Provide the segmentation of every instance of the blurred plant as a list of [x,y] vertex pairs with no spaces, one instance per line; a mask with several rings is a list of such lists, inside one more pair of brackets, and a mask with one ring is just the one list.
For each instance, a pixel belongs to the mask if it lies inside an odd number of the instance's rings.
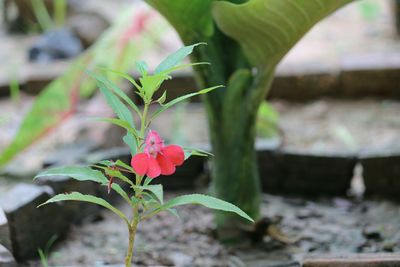
[[379,16],[380,12],[380,3],[379,5],[378,1],[368,0],[364,0],[359,3],[359,7],[361,14],[364,19],[368,21],[372,21],[376,19]]
[[[131,68],[133,58],[140,54],[142,50],[154,46],[154,42],[160,35],[157,29],[144,34],[145,26],[145,22],[149,17],[149,12],[137,15],[130,10],[121,15],[115,25],[102,36],[94,46],[87,51],[78,59],[73,64],[62,76],[48,85],[37,97],[30,111],[25,117],[16,136],[11,143],[0,155],[0,167],[4,166],[18,154],[35,142],[47,135],[75,114],[79,100],[89,97],[96,89],[96,84],[91,80],[87,79],[81,70],[89,66],[92,68],[101,67],[110,68],[121,71],[125,71]],[[115,82],[120,82],[122,78],[114,75],[112,77]],[[134,45],[132,40],[136,40]],[[138,40],[140,34],[140,43]]]
[[3,14],[2,18],[9,30],[28,31],[47,31],[56,28],[63,27],[65,23],[65,19],[68,11],[68,0],[3,0],[1,8]]
[[51,247],[52,247],[55,242],[58,238],[58,236],[57,235],[53,235],[48,241],[44,249],[40,248],[38,250],[39,257],[42,265],[42,267],[49,267],[48,260],[49,255]]
[[[202,67],[194,69],[199,87],[207,87],[217,84],[225,84],[226,88],[212,92],[204,97],[210,127],[210,134],[214,154],[213,163],[212,184],[215,195],[240,207],[254,218],[258,218],[260,213],[261,192],[254,144],[255,140],[257,113],[267,94],[274,76],[275,68],[280,61],[302,36],[318,22],[352,0],[229,0],[225,1],[211,0],[145,0],[162,14],[176,30],[185,44],[205,42],[209,45],[196,50],[192,57],[193,62],[207,61],[213,65],[211,69]],[[245,235],[240,229],[242,222],[226,214],[217,214],[217,221],[219,237],[227,241],[241,240]]]
[[54,23],[48,10],[44,1],[45,0],[31,0],[33,11],[35,16],[42,31],[47,31],[53,28],[54,28]]
[[20,87],[19,82],[17,78],[12,78],[9,85],[10,90],[10,94],[11,98],[15,105],[20,103]]
[[[251,222],[254,222],[247,214],[232,204],[216,198],[200,194],[194,194],[179,196],[165,202],[163,198],[163,188],[161,184],[151,185],[152,180],[161,175],[170,175],[174,173],[177,167],[183,164],[186,159],[193,155],[208,156],[200,151],[186,149],[186,154],[183,148],[177,145],[165,145],[158,133],[149,129],[152,120],[169,108],[191,97],[208,93],[221,86],[217,86],[201,90],[196,93],[185,95],[164,104],[165,98],[153,99],[154,94],[165,80],[170,79],[170,73],[178,69],[198,64],[180,65],[181,61],[192,52],[196,44],[181,49],[171,55],[158,65],[154,73],[150,74],[147,69],[147,65],[143,62],[137,62],[137,68],[141,75],[139,79],[140,84],[126,74],[119,72],[112,72],[129,80],[135,86],[135,93],[139,95],[144,104],[143,110],[139,109],[125,93],[113,83],[104,77],[94,73],[88,72],[96,81],[105,98],[119,119],[102,118],[100,120],[117,125],[127,130],[127,135],[122,139],[130,147],[132,155],[131,167],[119,160],[115,161],[105,160],[93,165],[97,170],[87,167],[81,167],[77,166],[56,168],[45,171],[36,177],[60,175],[68,176],[80,181],[92,181],[107,187],[108,193],[112,190],[131,206],[131,217],[101,198],[91,195],[86,195],[76,192],[56,195],[41,205],[62,201],[80,201],[93,203],[109,209],[122,219],[127,225],[129,236],[128,248],[125,260],[126,267],[131,266],[134,249],[135,237],[139,223],[146,220],[159,213],[165,211],[177,215],[175,207],[188,204],[198,204],[213,209],[234,213]],[[140,125],[135,125],[132,113],[140,119]],[[134,174],[135,178],[133,181],[122,173]],[[154,112],[150,112],[150,105],[158,106]],[[122,186],[116,182],[122,182]]]
[[279,117],[279,113],[266,101],[264,101],[260,106],[258,111],[257,124],[257,133],[259,137],[266,138],[270,138],[278,136],[279,132],[278,125]]
[[347,127],[343,125],[336,125],[336,126],[332,128],[332,132],[335,137],[343,143],[346,147],[352,151],[356,151],[359,147],[356,141],[356,140]]

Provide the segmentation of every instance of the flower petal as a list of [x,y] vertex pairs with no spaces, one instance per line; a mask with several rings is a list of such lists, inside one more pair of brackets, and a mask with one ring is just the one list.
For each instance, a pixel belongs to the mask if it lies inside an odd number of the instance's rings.
[[180,146],[176,145],[171,145],[164,147],[161,152],[166,157],[176,166],[179,166],[183,164],[184,160],[184,153],[183,149]]
[[145,153],[139,153],[132,157],[131,164],[132,167],[137,174],[142,176],[145,175],[148,170],[149,164],[149,160],[150,156]]
[[158,154],[156,159],[161,169],[161,174],[164,175],[170,175],[174,173],[176,169],[173,163],[165,156],[161,154]]
[[161,173],[161,169],[159,164],[157,160],[154,158],[150,156],[148,161],[148,165],[147,176],[151,178],[153,178],[158,177]]
[[145,142],[146,149],[157,152],[157,153],[163,148],[164,144],[163,140],[162,140],[157,131],[150,130],[148,134],[147,135]]

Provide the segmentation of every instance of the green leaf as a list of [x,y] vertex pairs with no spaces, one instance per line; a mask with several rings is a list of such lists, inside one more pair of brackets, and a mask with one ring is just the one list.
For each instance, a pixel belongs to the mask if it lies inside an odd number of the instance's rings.
[[39,207],[52,203],[64,201],[79,201],[92,203],[101,206],[110,210],[116,214],[121,218],[128,224],[129,224],[129,222],[125,215],[119,210],[103,199],[101,198],[90,195],[85,195],[78,192],[71,192],[73,193],[65,194],[60,194],[53,197],[48,200],[44,203],[38,206]]
[[[106,87],[113,91],[116,95],[122,99],[140,116],[141,113],[138,107],[116,84],[102,76],[88,70],[85,72],[97,81],[97,83],[101,83]],[[100,68],[106,71],[126,79],[130,81],[133,85],[139,89],[140,88],[134,80],[128,75],[118,71],[104,68]]]
[[197,46],[206,43],[199,43],[192,45],[183,47],[179,49],[175,52],[170,55],[157,66],[155,70],[155,74],[158,74],[166,71],[173,68],[174,67],[181,63],[186,57],[192,53],[194,48]]
[[147,101],[153,100],[152,99],[152,97],[154,93],[158,90],[163,82],[171,78],[169,75],[163,74],[155,74],[157,75],[152,75],[144,76],[139,79],[143,89],[143,91]]
[[126,169],[133,172],[133,168],[120,160],[117,160],[115,163],[115,165]]
[[125,106],[120,99],[116,96],[102,83],[98,83],[100,90],[106,98],[107,101],[110,106],[121,120],[128,122],[131,127],[134,128],[134,122],[131,111]]
[[192,148],[188,147],[184,147],[185,156],[185,160],[191,157],[192,156],[196,156],[207,157],[214,156],[213,154],[207,151],[200,149]]
[[220,199],[215,198],[210,196],[199,194],[192,194],[188,195],[180,196],[170,200],[164,204],[161,208],[164,209],[168,209],[182,205],[193,204],[203,205],[204,206],[211,209],[224,211],[236,213],[238,215],[252,222],[255,221],[246,214],[246,213],[236,206]]
[[257,123],[257,131],[259,136],[267,138],[270,138],[278,135],[279,131],[278,126],[279,114],[267,101],[263,101],[259,108],[258,112]]
[[143,76],[147,76],[148,72],[148,66],[146,62],[142,61],[138,61],[134,63],[136,64],[135,65],[138,72]]
[[211,7],[213,0],[145,0],[163,15],[178,32],[183,38],[185,43],[189,44],[193,43],[198,39],[203,39],[200,37],[210,37],[214,32],[214,26],[211,14]]
[[154,119],[156,117],[161,113],[171,107],[179,103],[192,97],[208,93],[218,88],[224,87],[222,86],[215,86],[209,88],[203,89],[197,92],[188,94],[180,97],[176,98],[173,100],[164,105],[159,109],[152,114],[152,119]]
[[137,150],[137,144],[136,139],[132,134],[128,133],[123,137],[123,139],[124,143],[128,145],[130,149],[131,153],[131,155],[135,155]]
[[120,179],[122,181],[132,186],[134,186],[134,183],[127,177],[122,174],[119,170],[115,170],[108,168],[103,168],[103,169],[108,176]]
[[211,63],[207,62],[198,62],[194,63],[189,63],[176,66],[168,69],[160,73],[164,74],[168,74],[174,71],[191,67],[202,65],[211,65]]
[[132,128],[130,124],[126,121],[120,119],[108,118],[93,118],[99,121],[110,123],[114,124],[115,125],[119,126],[127,130],[128,132],[137,137],[137,134],[136,129]]
[[154,194],[160,203],[163,204],[163,189],[162,185],[158,184],[156,185],[151,185],[139,186],[135,187],[143,190],[148,191]]
[[319,21],[342,6],[353,0],[252,0],[242,4],[234,4],[227,1],[213,1],[212,13],[218,27],[227,35],[235,40],[240,44],[251,63],[258,67],[273,68],[283,57],[298,41],[309,30]]
[[162,95],[156,102],[158,102],[160,104],[164,104],[166,100],[167,92],[168,91],[164,91]]
[[79,181],[91,181],[96,182],[102,184],[107,184],[108,180],[100,171],[94,170],[88,167],[72,166],[68,167],[63,167],[53,168],[40,173],[33,179],[36,179],[40,177],[53,176],[67,176]]
[[114,182],[111,186],[111,188],[121,196],[127,203],[131,203],[131,200],[128,195],[121,187],[121,186],[115,183]]
[[166,211],[170,213],[176,217],[180,220],[181,220],[181,217],[179,215],[177,210],[175,209],[166,209]]

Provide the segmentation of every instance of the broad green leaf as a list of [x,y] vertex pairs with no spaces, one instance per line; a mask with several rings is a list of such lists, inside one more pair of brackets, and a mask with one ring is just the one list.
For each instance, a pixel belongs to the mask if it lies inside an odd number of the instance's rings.
[[148,3],[161,13],[178,32],[184,39],[184,42],[188,44],[196,42],[195,41],[200,33],[203,36],[211,36],[214,31],[214,27],[211,14],[211,5],[214,0],[145,0]]
[[39,207],[52,203],[64,201],[78,201],[87,202],[99,205],[110,210],[116,214],[121,218],[127,223],[129,224],[129,222],[125,215],[119,210],[113,206],[105,200],[101,198],[90,195],[85,195],[78,192],[71,192],[73,193],[65,194],[60,194],[53,197],[48,200],[44,203],[38,206]]
[[155,74],[163,73],[164,72],[175,67],[183,61],[186,57],[192,53],[194,48],[197,46],[206,43],[199,43],[192,45],[183,47],[179,49],[175,52],[170,55],[157,66],[155,70]]
[[133,135],[128,132],[123,138],[124,143],[128,145],[130,149],[132,155],[135,155],[137,150],[137,144],[136,139]]
[[232,204],[217,198],[205,195],[199,194],[192,194],[188,195],[180,196],[170,200],[164,204],[161,208],[164,209],[168,209],[183,205],[191,204],[195,204],[202,205],[206,207],[211,209],[224,211],[236,213],[238,215],[252,222],[255,221],[246,214],[246,213],[236,206]]
[[98,83],[100,90],[106,98],[107,101],[110,106],[121,120],[128,122],[131,127],[134,128],[134,123],[131,111],[125,106],[119,98],[115,95],[102,83]]
[[100,171],[94,170],[88,167],[74,166],[70,166],[72,167],[63,167],[53,168],[40,173],[34,178],[36,179],[40,177],[53,176],[67,176],[79,181],[91,181],[96,182],[102,184],[107,184],[108,180]]
[[224,87],[222,86],[215,86],[209,88],[203,89],[197,92],[188,94],[177,98],[165,104],[159,109],[152,114],[152,119],[153,119],[159,115],[159,114],[177,104],[192,97],[208,93],[218,88]]
[[342,6],[353,0],[253,0],[242,4],[234,4],[227,1],[213,1],[212,13],[217,25],[224,33],[240,43],[246,55],[252,64],[258,67],[274,67],[283,57],[298,41],[308,31],[319,21]]

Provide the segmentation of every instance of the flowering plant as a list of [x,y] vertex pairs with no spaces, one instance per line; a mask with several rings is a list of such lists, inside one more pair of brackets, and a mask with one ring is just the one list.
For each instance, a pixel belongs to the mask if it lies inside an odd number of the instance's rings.
[[[126,266],[131,266],[136,232],[140,222],[146,220],[160,212],[167,211],[177,216],[175,207],[188,204],[199,204],[209,208],[235,213],[250,221],[254,222],[247,214],[234,205],[213,197],[201,194],[194,194],[179,196],[164,202],[162,184],[151,184],[152,180],[161,175],[172,175],[178,166],[182,165],[187,158],[194,155],[205,156],[209,154],[201,150],[185,149],[177,145],[166,145],[157,132],[149,129],[152,120],[165,110],[191,97],[207,93],[220,87],[218,86],[205,89],[177,98],[165,104],[166,92],[157,100],[153,99],[154,94],[165,80],[170,79],[170,73],[175,70],[190,66],[206,63],[181,64],[184,58],[191,54],[194,48],[200,44],[195,44],[180,49],[166,58],[155,70],[153,74],[149,74],[147,66],[144,62],[137,62],[136,67],[141,75],[138,83],[130,76],[120,72],[112,71],[116,75],[122,76],[132,83],[137,94],[142,98],[144,104],[142,110],[116,85],[102,76],[88,70],[88,74],[96,80],[101,91],[116,114],[118,118],[101,118],[100,120],[111,123],[126,129],[127,133],[122,140],[130,147],[132,158],[130,165],[120,161],[103,160],[90,167],[74,166],[49,169],[39,174],[34,178],[46,176],[63,175],[81,181],[93,181],[108,188],[108,192],[114,191],[118,195],[132,207],[132,214],[125,214],[104,199],[91,195],[86,195],[76,192],[56,195],[41,205],[62,201],[81,201],[93,203],[109,209],[121,218],[126,224],[129,234],[128,248],[125,260]],[[135,123],[133,112],[137,115],[140,121],[139,129]],[[154,112],[150,112],[149,108],[152,104],[159,106]],[[133,174],[136,179],[130,180],[125,174]]]

